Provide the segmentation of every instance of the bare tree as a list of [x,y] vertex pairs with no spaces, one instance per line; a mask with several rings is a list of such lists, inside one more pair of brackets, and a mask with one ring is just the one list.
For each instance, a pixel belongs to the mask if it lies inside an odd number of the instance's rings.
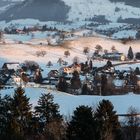
[[38,57],[42,56],[40,57],[44,57],[47,53],[46,51],[36,51],[36,56]]
[[83,52],[86,56],[87,52],[88,54],[90,50],[89,47],[84,47]]
[[4,41],[3,40],[3,33],[4,32],[0,31],[0,42]]
[[60,57],[57,62],[60,66],[62,65],[63,61],[62,57],[61,59]]
[[112,46],[111,49],[112,53],[114,53],[118,52],[118,51],[115,46]]
[[128,114],[126,118],[125,119],[125,127],[126,139],[129,140],[136,140],[137,138],[137,136],[139,128],[140,122],[140,118],[138,117],[138,113],[139,114],[137,109],[131,106],[128,110],[128,113],[126,114]]
[[73,59],[73,63],[76,64],[74,63],[78,64],[79,62],[79,57],[75,56]]
[[97,44],[95,48],[98,52],[102,52],[103,50],[102,46],[98,44]]
[[104,51],[104,54],[107,54],[108,52],[108,50],[106,48]]
[[70,56],[70,52],[68,50],[64,52],[64,54],[66,57]]

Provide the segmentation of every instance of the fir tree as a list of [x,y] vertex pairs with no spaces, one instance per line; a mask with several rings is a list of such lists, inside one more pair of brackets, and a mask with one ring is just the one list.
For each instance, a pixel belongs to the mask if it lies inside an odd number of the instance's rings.
[[20,139],[26,136],[28,132],[29,125],[29,121],[30,123],[32,113],[31,112],[31,104],[29,104],[29,97],[28,99],[26,95],[24,95],[25,92],[23,88],[22,87],[18,87],[15,91],[11,104],[11,129],[14,136],[12,137],[19,137],[19,139]]
[[82,95],[86,95],[90,94],[90,91],[87,85],[88,84],[83,84],[81,93]]
[[91,59],[89,63],[90,70],[94,69],[93,68],[93,64]]
[[57,126],[60,127],[62,121],[62,117],[59,112],[58,110],[59,108],[58,104],[55,104],[53,101],[53,94],[52,96],[49,92],[48,94],[42,94],[42,95],[39,100],[38,103],[38,104],[35,108],[35,112],[38,117],[39,121],[39,127],[40,125],[39,130],[40,132],[45,135],[47,134],[47,139],[48,138],[50,138],[50,136],[48,136],[50,134],[50,130],[48,126],[54,122],[56,122],[60,124],[60,125]]
[[102,74],[101,77],[101,93],[102,95],[106,95],[107,93],[107,78],[106,74]]
[[81,86],[81,82],[79,76],[79,74],[76,70],[75,72],[74,70],[73,75],[70,82],[71,82],[71,87],[74,91],[74,92],[80,88]]
[[113,140],[118,136],[117,133],[120,128],[120,125],[118,120],[118,116],[116,115],[116,111],[114,111],[114,108],[111,102],[107,100],[102,100],[99,104],[96,111],[95,115],[95,119],[97,123],[96,134],[96,139],[99,140],[107,140],[111,139]]
[[68,85],[65,79],[63,78],[65,77],[60,77],[59,80],[59,82],[57,86],[58,91],[66,92],[68,87]]
[[43,25],[42,27],[42,31],[46,31],[47,29],[47,25]]
[[131,47],[129,47],[128,54],[127,56],[129,60],[132,60],[134,57],[133,51]]
[[81,106],[77,108],[76,109],[74,112],[74,116],[73,114],[72,119],[68,124],[67,132],[67,136],[68,140],[94,140],[94,132],[95,132],[94,130],[95,126],[94,128],[95,123],[94,122],[92,108],[87,106]]
[[3,98],[2,99],[0,95],[0,139],[9,139],[9,131],[10,121],[9,123],[10,119],[10,114],[11,114],[10,110],[11,102],[11,98],[8,96],[6,96]]

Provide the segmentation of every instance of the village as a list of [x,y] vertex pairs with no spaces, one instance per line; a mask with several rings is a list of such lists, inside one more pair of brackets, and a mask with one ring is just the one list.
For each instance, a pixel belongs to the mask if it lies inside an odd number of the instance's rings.
[[[46,69],[42,69],[38,63],[34,61],[27,61],[27,60],[22,63],[16,62],[8,62],[4,63],[0,70],[0,84],[3,89],[18,87],[19,86],[26,87],[43,88],[60,91],[76,95],[119,95],[126,94],[130,92],[138,93],[140,90],[140,72],[139,67],[132,68],[134,63],[139,63],[139,52],[134,57],[131,46],[128,52],[128,56],[125,56],[123,53],[117,52],[114,47],[114,52],[109,52],[109,53],[105,51],[101,56],[99,52],[101,46],[96,46],[97,50],[94,53],[92,57],[88,57],[86,62],[79,62],[78,57],[73,58],[73,63],[70,64],[61,58],[59,58],[57,62],[58,67],[53,67],[53,64],[50,60],[46,65]],[[128,68],[130,69],[122,70],[116,69],[117,66],[122,66],[128,64],[132,65]],[[93,62],[98,62],[105,61],[106,63],[105,65],[96,67]],[[83,53],[88,53],[88,48],[84,48]],[[66,57],[68,57],[69,51],[65,52]]]

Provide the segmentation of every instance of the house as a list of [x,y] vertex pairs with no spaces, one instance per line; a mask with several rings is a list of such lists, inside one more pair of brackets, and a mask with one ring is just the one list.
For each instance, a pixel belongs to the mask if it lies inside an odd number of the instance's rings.
[[114,60],[119,61],[125,61],[126,60],[126,56],[122,53],[117,53],[119,52],[115,53],[107,53],[102,56],[103,58],[104,59],[113,60],[116,61]]
[[11,76],[9,75],[7,76],[6,74],[0,73],[0,85],[4,85],[8,84],[9,79],[10,81]]
[[67,67],[63,67],[59,69],[59,71],[61,75],[66,74],[67,75],[71,74],[75,71],[78,71],[79,74],[81,71],[81,65],[79,64],[74,64],[72,65]]
[[16,29],[16,33],[19,34],[24,34],[26,33],[22,30],[18,29]]
[[9,63],[4,63],[2,67],[2,69],[7,70],[12,70],[16,71],[20,69],[21,69],[20,64],[21,63],[15,62],[7,62]]
[[16,86],[24,85],[24,83],[22,79],[21,78],[21,77],[14,75],[13,74],[7,82],[8,85],[18,85]]
[[59,77],[59,73],[58,70],[51,70],[48,74],[48,78],[52,77],[57,78]]

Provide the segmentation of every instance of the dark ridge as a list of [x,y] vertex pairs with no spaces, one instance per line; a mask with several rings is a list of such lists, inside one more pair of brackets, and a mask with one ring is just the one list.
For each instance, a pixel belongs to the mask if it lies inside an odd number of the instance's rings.
[[41,21],[66,21],[67,17],[67,13],[68,13],[70,8],[69,7],[65,5],[65,3],[60,0],[27,0],[19,4],[15,5],[9,9],[4,13],[3,12],[0,16],[0,20],[4,20],[8,21],[12,20],[21,19],[29,18],[38,19]]
[[12,2],[0,0],[0,7],[2,7],[12,3]]
[[104,24],[110,23],[110,21],[106,19],[104,15],[100,15],[96,16],[87,20],[92,21]]
[[140,8],[140,0],[109,0],[112,2],[123,2],[127,5],[130,5],[131,6]]
[[118,21],[120,23],[125,23],[132,24],[136,24],[140,25],[140,18],[129,18],[123,19],[119,18]]

